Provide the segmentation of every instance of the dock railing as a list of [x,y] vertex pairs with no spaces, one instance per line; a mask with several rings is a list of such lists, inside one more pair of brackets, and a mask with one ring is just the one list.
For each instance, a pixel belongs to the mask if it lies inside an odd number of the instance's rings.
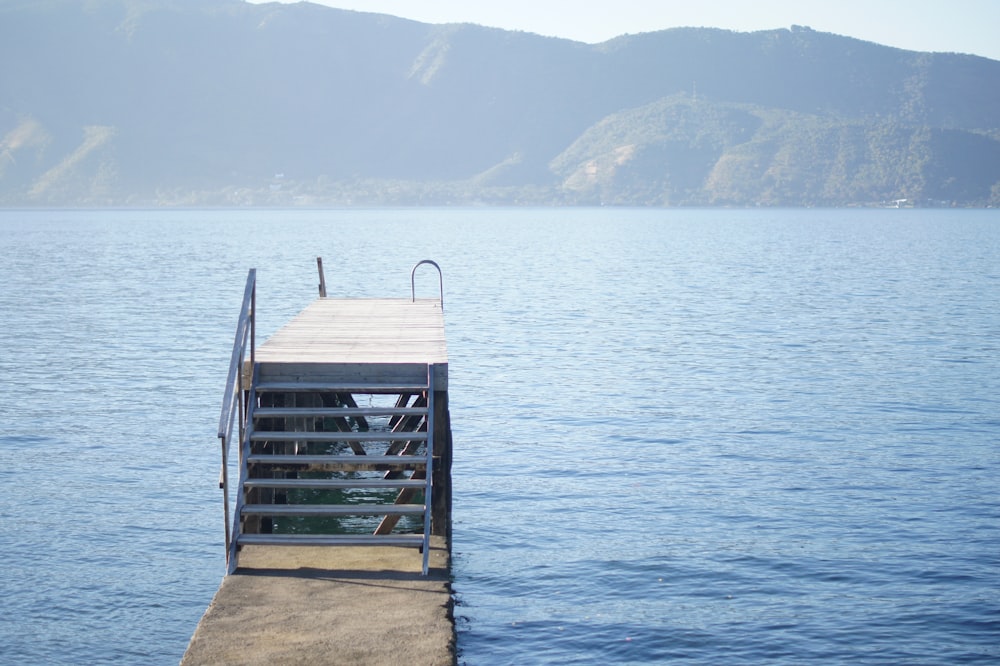
[[247,347],[249,344],[250,368],[254,367],[255,353],[256,269],[249,269],[243,300],[238,319],[219,424],[218,436],[221,442],[222,463],[219,484],[223,492],[227,564],[231,550],[231,539],[228,462],[230,445],[233,440],[233,424],[238,414],[238,428],[239,442],[243,442],[246,423],[246,411],[244,377],[243,369],[246,358]]

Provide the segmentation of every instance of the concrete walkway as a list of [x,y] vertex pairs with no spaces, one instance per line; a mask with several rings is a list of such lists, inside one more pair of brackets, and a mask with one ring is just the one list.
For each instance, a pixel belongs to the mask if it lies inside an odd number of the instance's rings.
[[429,576],[421,576],[421,556],[417,549],[388,547],[308,547],[246,546],[241,553],[237,573],[226,577],[196,631],[180,665],[230,664],[271,666],[336,664],[448,666],[455,663],[449,558],[444,538],[432,537]]

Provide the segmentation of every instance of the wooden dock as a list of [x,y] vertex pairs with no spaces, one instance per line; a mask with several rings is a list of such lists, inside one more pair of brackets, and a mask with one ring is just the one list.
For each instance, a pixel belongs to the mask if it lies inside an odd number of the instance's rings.
[[[403,657],[409,663],[450,664],[455,660],[449,579],[451,523],[451,435],[448,408],[448,365],[442,299],[317,299],[263,344],[255,349],[256,276],[250,271],[237,329],[219,432],[223,461],[220,482],[224,497],[227,575],[192,639],[182,664],[294,663],[395,664]],[[230,452],[237,450],[239,481],[230,481]]]
[[262,363],[316,363],[346,365],[385,366],[388,371],[416,364],[448,365],[443,314],[439,301],[435,299],[348,299],[318,298],[257,349],[256,359]]

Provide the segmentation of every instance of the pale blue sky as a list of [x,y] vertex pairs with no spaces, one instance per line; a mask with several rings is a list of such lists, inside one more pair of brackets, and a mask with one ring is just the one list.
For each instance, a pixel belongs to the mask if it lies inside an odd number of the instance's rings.
[[595,43],[626,33],[646,32],[681,26],[704,26],[746,31],[788,27],[794,24],[911,50],[971,53],[1000,61],[1000,0],[313,0],[318,4],[369,12],[383,13],[430,23],[466,22],[514,30],[519,30]]

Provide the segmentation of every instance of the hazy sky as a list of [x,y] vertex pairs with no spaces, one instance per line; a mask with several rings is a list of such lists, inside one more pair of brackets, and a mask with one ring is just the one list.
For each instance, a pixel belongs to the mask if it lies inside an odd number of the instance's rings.
[[746,31],[789,27],[794,24],[911,50],[971,53],[1000,61],[1000,0],[313,0],[319,4],[370,12],[383,13],[430,23],[468,22],[493,27],[525,31],[595,43],[626,33],[648,32],[677,26],[704,26]]

